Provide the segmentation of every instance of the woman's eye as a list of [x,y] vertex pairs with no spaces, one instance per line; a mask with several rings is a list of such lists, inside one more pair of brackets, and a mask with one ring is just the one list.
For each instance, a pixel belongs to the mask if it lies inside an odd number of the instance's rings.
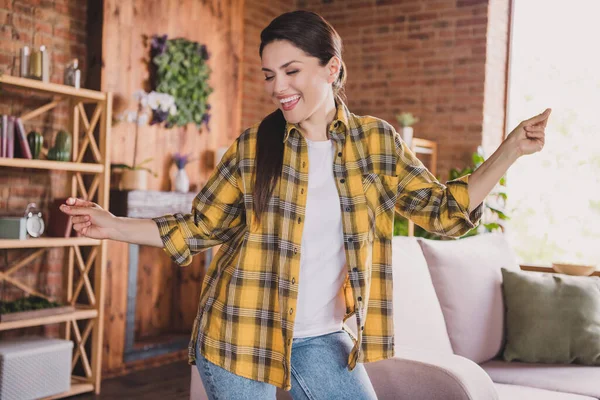
[[[288,74],[286,75],[291,75],[295,74],[299,72],[299,70],[294,70],[286,73]],[[275,77],[273,76],[268,76],[264,78],[266,79],[264,80],[269,81],[271,80]]]

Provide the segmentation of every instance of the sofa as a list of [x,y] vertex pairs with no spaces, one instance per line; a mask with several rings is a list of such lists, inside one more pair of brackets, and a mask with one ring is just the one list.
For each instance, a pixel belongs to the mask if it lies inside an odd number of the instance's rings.
[[[396,353],[395,358],[364,364],[379,399],[438,400],[569,400],[600,399],[600,367],[571,364],[561,365],[506,362],[502,359],[502,350],[505,343],[504,305],[501,268],[520,270],[516,258],[503,234],[480,234],[459,240],[438,241],[409,237],[393,237],[393,273],[395,344]],[[197,371],[193,366],[191,372],[191,400],[201,400],[207,398]],[[277,389],[277,399],[291,399],[290,393]],[[348,328],[356,330],[356,321],[352,317],[346,321]]]

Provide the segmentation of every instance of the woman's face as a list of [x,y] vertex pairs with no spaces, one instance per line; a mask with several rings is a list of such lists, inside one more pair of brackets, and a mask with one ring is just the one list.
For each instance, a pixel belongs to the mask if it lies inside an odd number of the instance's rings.
[[323,105],[328,96],[332,92],[331,85],[337,75],[330,73],[335,70],[330,65],[337,63],[335,56],[326,66],[320,66],[318,58],[310,56],[287,41],[279,40],[270,43],[264,47],[262,55],[262,68],[265,78],[264,84],[266,93],[283,113],[286,120],[291,123],[300,123],[311,117],[317,109]]

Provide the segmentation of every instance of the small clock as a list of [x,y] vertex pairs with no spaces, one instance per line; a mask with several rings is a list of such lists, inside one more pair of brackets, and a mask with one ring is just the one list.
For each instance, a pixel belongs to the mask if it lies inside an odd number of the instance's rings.
[[26,224],[26,230],[29,235],[34,238],[40,237],[44,233],[45,227],[44,221],[41,212],[35,203],[30,203],[27,207],[25,212]]

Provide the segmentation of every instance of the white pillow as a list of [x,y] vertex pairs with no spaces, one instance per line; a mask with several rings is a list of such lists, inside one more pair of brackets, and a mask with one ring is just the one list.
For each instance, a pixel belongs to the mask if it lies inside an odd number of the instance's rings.
[[430,350],[444,354],[452,354],[452,349],[446,328],[442,311],[435,292],[426,261],[416,238],[398,236],[392,238],[392,256],[393,278],[395,341],[396,348],[405,347]]
[[504,338],[504,305],[501,286],[502,282],[501,268],[519,270],[516,256],[502,234],[483,234],[458,240],[442,241],[419,239],[445,319],[447,331],[455,354],[466,357],[477,363],[481,363],[496,357],[502,349]]

